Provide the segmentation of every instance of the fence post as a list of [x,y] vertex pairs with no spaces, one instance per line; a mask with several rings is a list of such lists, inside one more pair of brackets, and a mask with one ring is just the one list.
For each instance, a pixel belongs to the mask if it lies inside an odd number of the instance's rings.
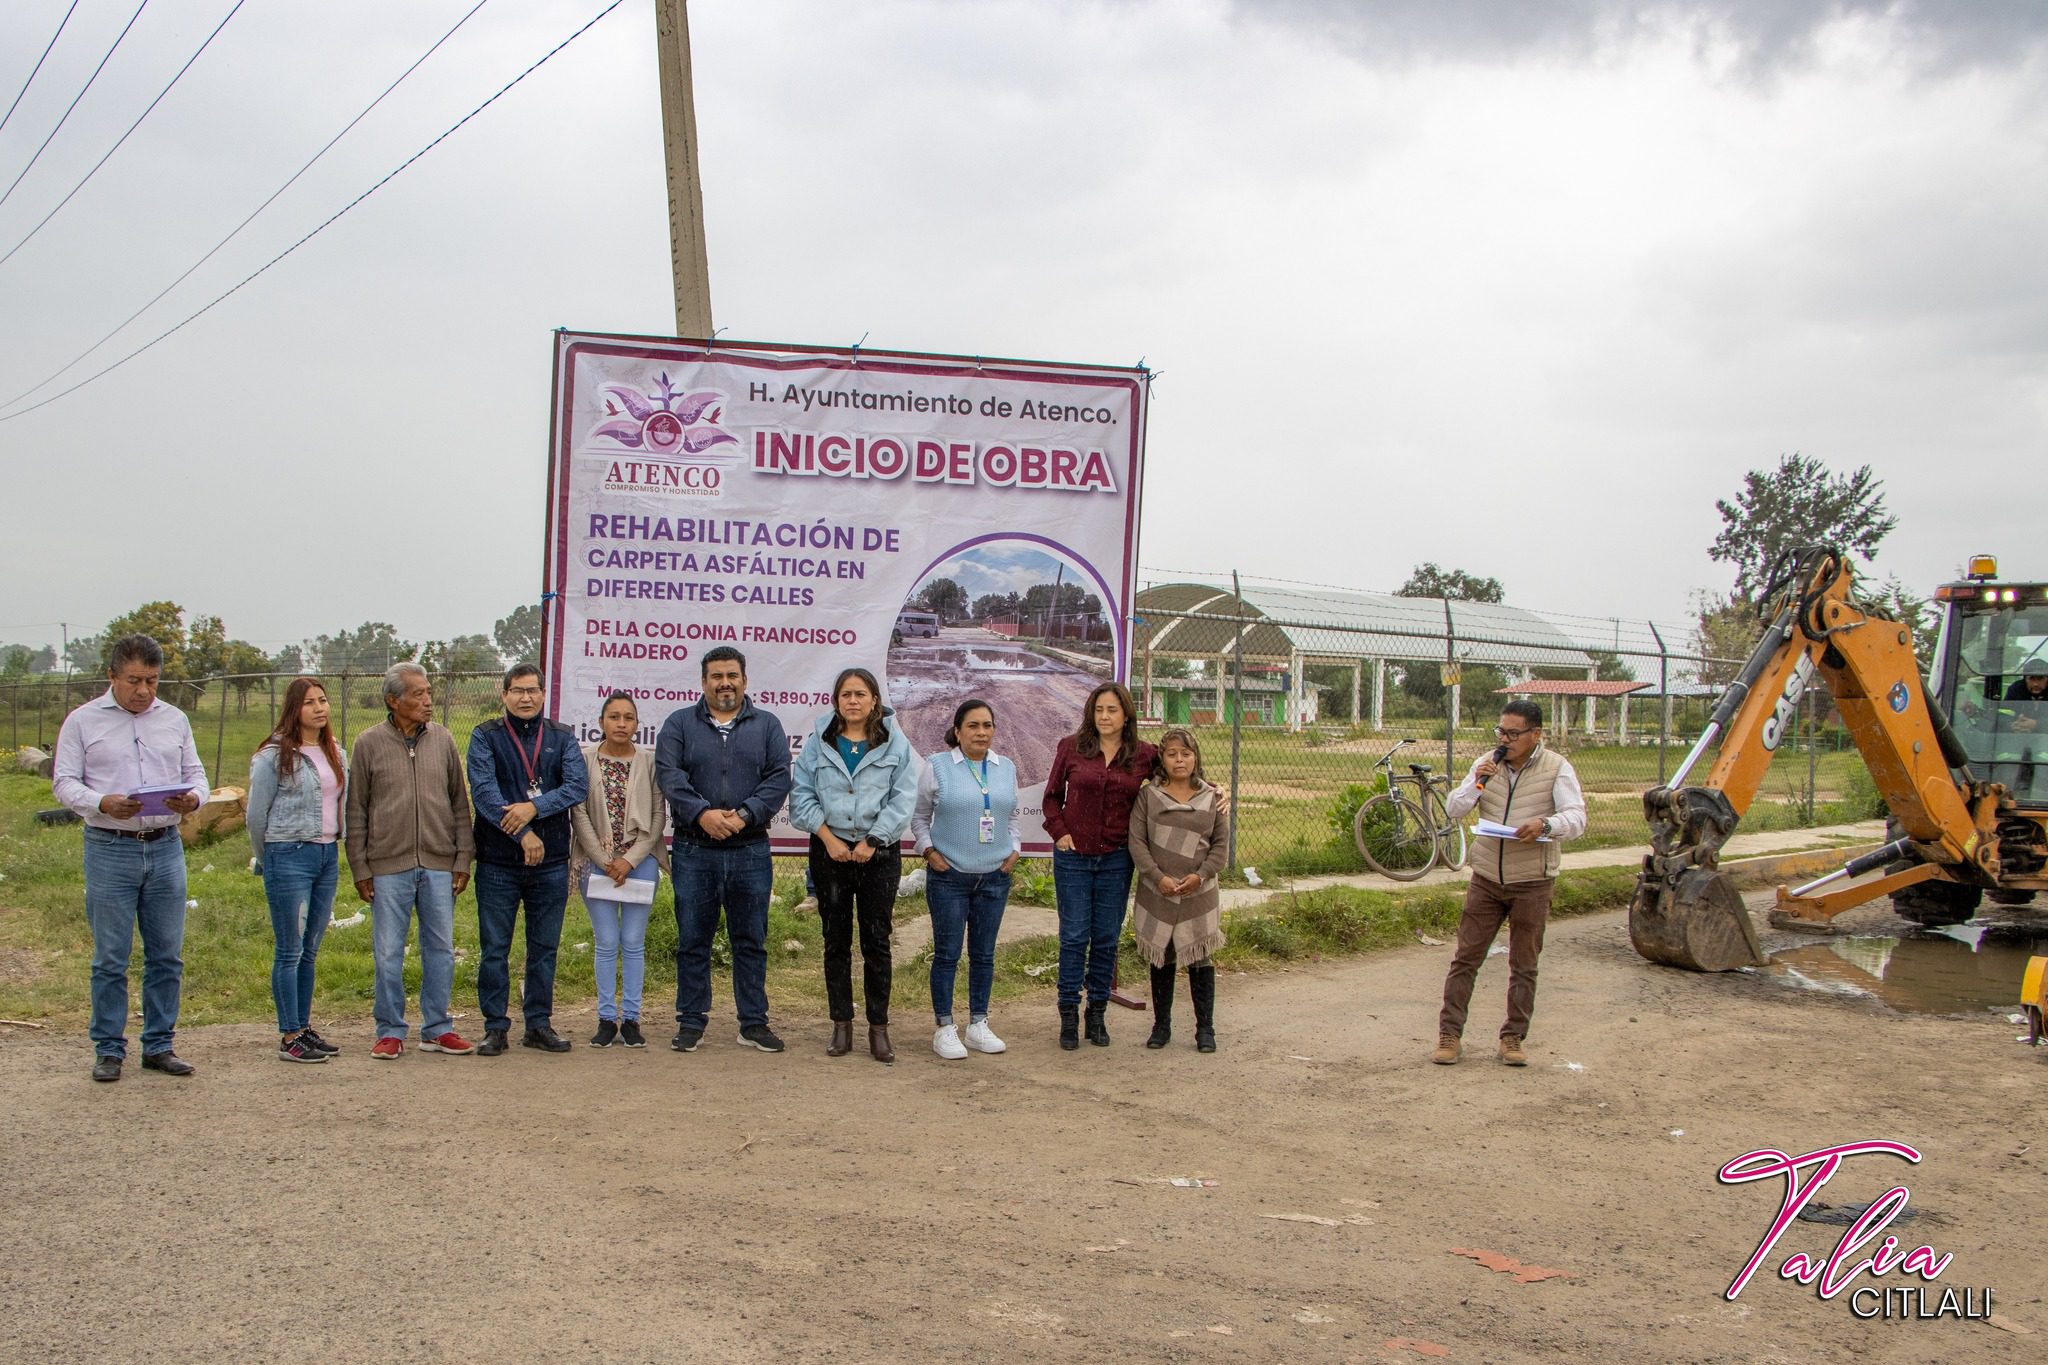
[[1233,644],[1235,663],[1232,687],[1231,801],[1228,862],[1234,866],[1238,864],[1237,834],[1239,819],[1239,787],[1242,710],[1242,638],[1246,622],[1238,572],[1233,569],[1232,578],[1236,627]]
[[1449,598],[1444,598],[1443,603],[1445,622],[1445,673],[1443,681],[1446,702],[1445,771],[1448,775],[1455,770],[1454,736],[1457,725],[1457,694],[1449,680],[1449,669],[1455,666],[1455,627]]
[[221,784],[226,714],[226,698],[228,690],[225,679],[218,677],[212,680],[220,695],[220,704],[217,721],[216,752],[215,763],[212,771],[215,784]]
[[1659,784],[1663,785],[1667,770],[1667,746],[1671,713],[1671,700],[1668,688],[1668,652],[1654,621],[1648,621],[1648,626],[1659,650],[1659,673],[1660,719],[1658,743],[1659,775]]
[[345,667],[341,676],[342,690],[341,727],[340,741],[345,747],[349,742],[349,717],[351,682],[351,675]]
[[276,674],[272,673],[267,676],[269,703],[269,728],[274,732],[278,719],[276,689]]

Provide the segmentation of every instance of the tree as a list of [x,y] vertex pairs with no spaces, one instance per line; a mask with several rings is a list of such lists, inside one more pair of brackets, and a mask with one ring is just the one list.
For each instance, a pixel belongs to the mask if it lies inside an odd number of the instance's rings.
[[107,642],[101,635],[80,636],[69,641],[64,658],[70,671],[85,674],[100,674],[105,672],[105,651]]
[[1444,570],[1432,562],[1425,562],[1414,569],[1407,580],[1395,591],[1398,596],[1439,598],[1497,604],[1504,601],[1504,587],[1500,579],[1472,575],[1461,569]]
[[[1618,654],[1609,650],[1589,649],[1587,653],[1595,667],[1595,678],[1600,681],[1633,681],[1637,678],[1633,668]],[[1582,679],[1586,676],[1583,669],[1559,665],[1546,665],[1531,668],[1531,678],[1547,680]]]
[[951,618],[957,619],[967,613],[968,599],[965,589],[952,578],[943,577],[930,580],[918,595],[917,602],[922,609],[939,615],[942,619]]
[[237,692],[237,712],[246,711],[249,692],[260,684],[267,686],[265,675],[271,671],[271,660],[251,643],[238,639],[226,643],[222,663],[224,672],[230,675],[230,683]]
[[1795,452],[1782,457],[1775,471],[1750,470],[1734,503],[1719,499],[1715,505],[1725,524],[1709,550],[1710,557],[1736,566],[1735,596],[1752,601],[1766,588],[1769,574],[1785,551],[1807,545],[1826,544],[1870,558],[1886,535],[1897,525],[1897,517],[1886,514],[1881,484],[1867,464],[1843,476],[1832,475],[1821,461]]
[[57,671],[57,653],[55,648],[46,644],[34,653],[30,665],[30,672],[40,674],[48,674]]
[[422,665],[434,674],[465,673],[495,673],[504,666],[490,639],[480,634],[471,634],[444,641],[429,642],[419,655]]
[[0,648],[0,675],[12,679],[25,677],[30,673],[35,654],[26,646],[15,644]]
[[194,617],[188,630],[185,663],[186,675],[192,678],[212,678],[225,671],[228,642],[224,624],[216,614]]
[[[1420,661],[1406,665],[1401,678],[1401,687],[1404,693],[1427,706],[1431,712],[1440,716],[1445,712],[1448,689],[1441,682],[1440,664]],[[1492,665],[1466,663],[1461,666],[1460,687],[1462,700],[1469,706],[1480,698],[1493,698],[1498,689],[1506,685],[1506,678],[1500,669]]]
[[970,610],[975,621],[1015,619],[1021,611],[1021,599],[1017,593],[990,593],[975,599]]
[[333,675],[381,673],[393,663],[416,658],[418,645],[399,638],[391,623],[367,622],[353,631],[344,630],[333,636],[321,635],[312,642],[321,673]]
[[1720,687],[1733,680],[1756,646],[1761,630],[1753,604],[1738,597],[1699,592],[1694,595],[1694,633],[1692,647],[1697,660],[1698,682]]
[[[515,608],[507,617],[497,620],[494,625],[495,653],[509,663],[539,663],[542,614],[538,605],[528,603]],[[495,668],[500,665],[494,662],[487,667]],[[482,637],[462,637],[475,640]]]
[[110,621],[102,632],[102,652],[96,663],[95,671],[103,673],[109,665],[104,652],[122,637],[134,634],[148,635],[157,641],[163,652],[162,678],[185,678],[186,631],[183,620],[184,608],[169,601],[149,602]]
[[267,662],[269,671],[276,673],[300,674],[305,672],[306,651],[299,645],[288,645],[269,657]]

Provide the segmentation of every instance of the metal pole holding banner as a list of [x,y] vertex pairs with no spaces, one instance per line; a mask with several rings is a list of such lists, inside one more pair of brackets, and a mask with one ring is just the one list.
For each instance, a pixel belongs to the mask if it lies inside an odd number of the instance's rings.
[[1453,689],[1452,675],[1457,666],[1455,656],[1455,627],[1449,597],[1443,600],[1445,622],[1444,675],[1442,679],[1446,701],[1445,772],[1450,775],[1455,769],[1454,737],[1457,721],[1456,693]]
[[216,749],[215,761],[212,772],[215,785],[221,785],[226,715],[226,697],[229,689],[225,679],[217,677],[213,681],[213,685],[219,690],[220,700],[217,722]]

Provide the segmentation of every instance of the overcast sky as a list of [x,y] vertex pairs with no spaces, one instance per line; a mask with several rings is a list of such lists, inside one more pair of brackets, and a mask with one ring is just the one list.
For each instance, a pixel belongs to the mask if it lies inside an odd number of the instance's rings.
[[[1798,449],[1842,470],[1873,465],[1900,520],[1876,564],[1924,591],[1974,550],[2000,551],[2010,574],[2048,577],[2040,523],[2048,504],[2048,5],[1440,2],[694,0],[691,17],[715,321],[727,337],[1154,366],[1143,563],[1388,591],[1425,559],[1504,579],[1513,603],[1559,612],[1682,620],[1690,592],[1733,580],[1705,554],[1744,472]],[[6,490],[0,639],[37,644],[164,596],[266,647],[380,618],[415,640],[478,631],[539,591],[551,328],[660,333],[674,329],[651,4],[632,0],[315,241],[190,326],[112,375],[0,428]],[[71,360],[212,246],[475,2],[392,0],[313,6],[253,0],[73,202],[0,269],[0,399]],[[130,329],[37,398],[103,366],[192,312],[349,201],[602,8],[606,0],[494,0],[257,222]],[[233,0],[155,0],[0,213],[1,253],[61,199],[231,7]],[[0,187],[14,179],[134,10],[127,0],[84,0],[0,137]],[[17,92],[70,0],[11,0],[0,8],[0,101]]]

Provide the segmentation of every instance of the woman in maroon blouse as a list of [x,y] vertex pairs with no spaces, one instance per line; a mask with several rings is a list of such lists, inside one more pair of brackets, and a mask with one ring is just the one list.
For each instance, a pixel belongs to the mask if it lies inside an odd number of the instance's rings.
[[1135,710],[1130,693],[1118,682],[1105,682],[1090,692],[1077,733],[1059,741],[1043,797],[1044,826],[1055,842],[1053,864],[1059,931],[1058,1002],[1062,1049],[1077,1049],[1082,992],[1086,984],[1086,1032],[1090,1043],[1106,1047],[1110,1041],[1104,1021],[1134,868],[1127,846],[1129,820],[1140,788],[1154,764],[1155,748],[1138,740]]

